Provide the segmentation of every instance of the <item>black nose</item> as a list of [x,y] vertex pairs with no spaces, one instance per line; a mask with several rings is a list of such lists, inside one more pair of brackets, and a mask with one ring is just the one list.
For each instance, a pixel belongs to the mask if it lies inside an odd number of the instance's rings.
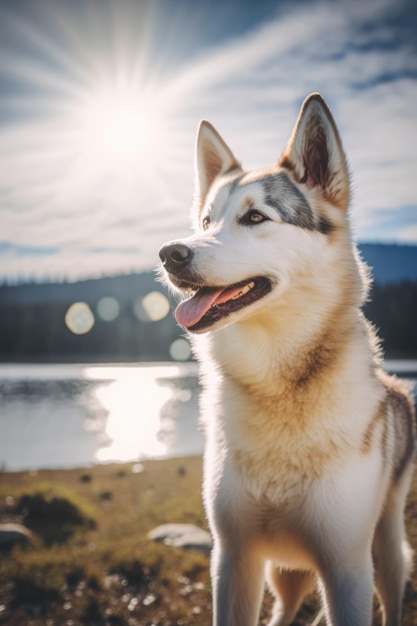
[[170,273],[177,274],[187,266],[192,257],[192,249],[181,243],[174,243],[172,244],[167,244],[160,249],[159,254],[160,258],[165,269]]

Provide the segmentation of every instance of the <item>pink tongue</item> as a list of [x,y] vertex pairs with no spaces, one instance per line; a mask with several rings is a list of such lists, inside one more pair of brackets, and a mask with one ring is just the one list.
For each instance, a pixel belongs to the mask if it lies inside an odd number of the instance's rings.
[[175,313],[175,317],[178,323],[185,328],[189,328],[197,324],[214,303],[219,304],[226,302],[241,291],[233,287],[228,289],[200,289],[195,295],[179,304],[176,309]]

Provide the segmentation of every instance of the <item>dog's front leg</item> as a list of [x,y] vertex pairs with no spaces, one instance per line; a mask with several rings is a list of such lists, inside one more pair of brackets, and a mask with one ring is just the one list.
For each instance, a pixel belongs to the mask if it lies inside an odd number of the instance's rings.
[[264,563],[253,551],[247,548],[244,544],[237,548],[226,547],[215,541],[212,553],[211,569],[213,596],[213,626],[256,626],[264,587]]
[[360,564],[349,567],[339,566],[326,572],[322,579],[323,586],[322,591],[325,601],[327,616],[327,623],[332,626],[371,626],[372,620],[373,580],[373,571],[372,560],[370,556]]

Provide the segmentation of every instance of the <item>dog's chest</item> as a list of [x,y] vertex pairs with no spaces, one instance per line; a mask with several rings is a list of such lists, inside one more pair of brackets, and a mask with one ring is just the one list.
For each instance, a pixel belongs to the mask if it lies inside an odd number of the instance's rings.
[[[317,415],[310,413],[306,416],[292,404],[278,403],[273,400],[262,403],[247,397],[228,393],[224,394],[215,411],[208,416],[206,428],[208,455],[220,460],[226,454],[229,471],[237,482],[242,482],[255,497],[266,497],[272,500],[287,500],[306,490],[328,470],[330,464],[341,454],[346,442],[339,429],[328,423],[324,411]],[[215,466],[220,467],[221,463],[216,462]]]
[[320,489],[322,479],[328,472],[332,459],[332,447],[325,439],[324,435],[299,436],[291,429],[287,432],[285,427],[277,428],[264,428],[259,432],[242,429],[242,418],[239,429],[233,429],[233,434],[227,433],[222,425],[212,423],[208,430],[205,458],[205,497],[207,509],[213,508],[223,519],[225,524],[235,528],[243,520],[252,520],[255,533],[266,540],[276,533],[290,535],[295,520],[311,513],[305,509],[310,506],[312,492]]

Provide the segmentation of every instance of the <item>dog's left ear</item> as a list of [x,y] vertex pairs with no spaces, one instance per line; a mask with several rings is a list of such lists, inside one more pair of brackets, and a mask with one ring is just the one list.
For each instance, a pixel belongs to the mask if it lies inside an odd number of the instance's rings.
[[196,182],[196,196],[199,201],[200,205],[204,202],[206,196],[212,184],[216,178],[236,168],[240,168],[240,165],[230,149],[220,135],[208,121],[203,120],[200,124],[197,134],[195,158]]
[[304,183],[310,189],[317,188],[323,192],[325,199],[339,208],[347,210],[349,202],[349,177],[346,159],[336,125],[329,109],[320,94],[314,93],[307,97],[302,106],[290,140],[284,153],[280,158],[279,165],[291,171],[299,183]]

